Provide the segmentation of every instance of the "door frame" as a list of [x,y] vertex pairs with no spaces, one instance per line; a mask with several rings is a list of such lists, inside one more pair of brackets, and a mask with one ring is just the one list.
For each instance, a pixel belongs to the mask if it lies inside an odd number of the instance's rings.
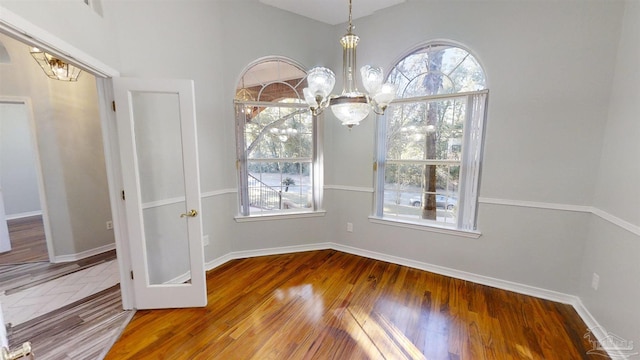
[[132,268],[125,210],[121,197],[123,187],[115,113],[112,109],[112,104],[114,96],[111,78],[120,76],[119,72],[65,41],[14,13],[0,5],[0,32],[31,46],[35,46],[57,56],[61,59],[77,66],[83,70],[95,76],[98,95],[98,104],[101,122],[109,196],[111,207],[117,258],[119,269],[123,308],[128,310],[135,308],[134,294],[130,274]]
[[35,159],[36,175],[39,194],[39,200],[42,213],[42,217],[46,243],[48,254],[49,262],[55,263],[55,251],[53,246],[51,229],[49,220],[47,200],[40,154],[38,142],[37,129],[33,112],[33,106],[29,97],[13,96],[0,96],[0,103],[11,104],[22,104],[26,109],[28,125],[30,130],[31,147],[34,152]]

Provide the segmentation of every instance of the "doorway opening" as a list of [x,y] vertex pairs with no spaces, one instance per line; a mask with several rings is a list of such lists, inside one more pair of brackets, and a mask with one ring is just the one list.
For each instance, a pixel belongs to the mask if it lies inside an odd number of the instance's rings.
[[0,216],[3,220],[0,224],[0,265],[8,265],[50,261],[51,248],[46,210],[46,206],[43,202],[43,183],[38,148],[34,137],[35,131],[29,102],[17,100],[8,100],[4,97],[0,97]]
[[[39,355],[52,350],[55,344],[49,344],[43,349],[34,334],[40,334],[52,316],[63,317],[61,312],[74,308],[106,292],[114,299],[113,306],[122,310],[119,267],[116,255],[111,203],[102,128],[103,124],[99,82],[93,74],[84,72],[78,82],[70,83],[49,79],[29,54],[29,45],[5,34],[0,30],[0,40],[10,60],[0,64],[2,83],[0,90],[0,181],[3,198],[0,221],[6,228],[12,250],[0,255],[0,299],[4,320],[9,330],[9,346],[18,347],[25,338],[32,342]],[[19,241],[25,238],[33,243],[26,245]]]

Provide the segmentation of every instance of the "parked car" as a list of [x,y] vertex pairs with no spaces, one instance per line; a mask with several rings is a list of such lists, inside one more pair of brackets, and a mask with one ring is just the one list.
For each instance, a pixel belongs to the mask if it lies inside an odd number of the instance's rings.
[[[452,197],[436,194],[436,207],[445,209],[450,210],[457,206],[457,199]],[[421,206],[421,197],[412,197],[409,201],[412,206],[419,207]]]

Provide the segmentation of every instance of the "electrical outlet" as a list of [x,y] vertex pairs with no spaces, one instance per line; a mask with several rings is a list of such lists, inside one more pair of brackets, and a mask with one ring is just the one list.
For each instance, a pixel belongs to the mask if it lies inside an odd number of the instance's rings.
[[353,232],[353,224],[349,222],[347,224],[347,232]]
[[110,220],[106,222],[106,229],[108,230],[112,230],[113,228],[113,222]]
[[204,235],[203,238],[203,245],[205,246],[209,245],[210,241],[209,243],[209,235]]
[[592,277],[592,281],[591,285],[594,290],[598,290],[599,285],[599,281],[600,279],[598,274],[597,273],[593,273]]

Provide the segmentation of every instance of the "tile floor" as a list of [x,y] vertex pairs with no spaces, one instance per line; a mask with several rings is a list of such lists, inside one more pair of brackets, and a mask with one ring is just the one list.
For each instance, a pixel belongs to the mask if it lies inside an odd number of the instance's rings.
[[45,314],[93,294],[113,286],[120,281],[117,260],[112,260],[59,278],[9,295],[0,294],[0,302],[2,306],[5,323],[10,323],[14,326],[25,322],[38,316]]

